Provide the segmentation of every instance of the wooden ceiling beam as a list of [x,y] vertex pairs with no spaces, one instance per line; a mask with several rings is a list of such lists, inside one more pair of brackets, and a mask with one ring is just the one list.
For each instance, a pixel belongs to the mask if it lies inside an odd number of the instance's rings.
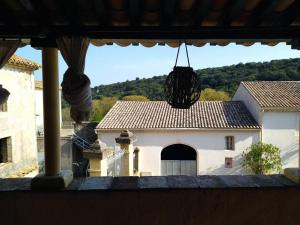
[[288,9],[282,12],[278,20],[274,22],[274,25],[281,26],[288,26],[299,16],[300,8],[300,1],[297,0],[289,6]]
[[165,0],[164,2],[163,0],[162,7],[161,5],[162,9],[161,26],[168,26],[172,25],[172,24],[176,10],[177,1],[175,0]]
[[[0,18],[4,23],[14,25],[18,25],[22,22],[24,22],[24,14],[19,12],[18,11],[18,15],[16,10],[19,10],[20,6],[18,3],[12,1],[6,0],[2,0],[4,1],[0,1]],[[18,8],[13,8],[13,7],[17,7]]]
[[108,13],[108,5],[107,1],[103,0],[93,0],[94,10],[96,14],[100,24],[103,26],[107,26],[110,25],[110,15]]
[[43,6],[43,1],[39,0],[20,0],[20,2],[23,6],[28,12],[28,14],[30,14],[34,20],[38,21],[38,24],[43,24],[41,25],[47,26],[48,25],[51,18],[51,15],[49,15],[48,11],[44,5]]
[[140,25],[140,16],[139,11],[140,13],[140,1],[138,0],[129,0],[129,8],[130,24],[131,26],[135,27],[139,25]]
[[254,9],[254,11],[251,16],[250,19],[246,25],[247,26],[258,26],[265,20],[269,18],[269,17],[272,13],[275,7],[277,6],[278,0],[264,0],[262,1],[261,1],[257,8]]
[[60,2],[60,11],[63,11],[63,14],[65,14],[67,19],[71,26],[76,26],[81,25],[81,17],[78,10],[79,10],[77,6],[77,1],[75,0],[64,0]]
[[45,31],[45,27],[31,26],[21,26],[17,27],[7,26],[0,26],[0,38],[42,38],[55,37],[65,35],[84,35],[91,38],[110,39],[172,39],[176,40],[183,39],[197,39],[201,40],[212,39],[224,39],[229,40],[244,39],[256,41],[262,39],[282,40],[283,39],[294,39],[300,37],[300,27],[290,27],[286,28],[280,27],[267,27],[251,28],[239,27],[241,28],[233,27],[227,28],[211,27],[207,27],[199,29],[194,28],[166,27],[140,27],[136,28],[120,27],[114,27],[114,28],[98,26],[79,26],[75,27],[71,26],[49,26]]
[[226,27],[230,26],[232,22],[235,18],[239,16],[239,11],[240,13],[242,9],[246,1],[247,0],[229,0],[227,4],[223,14],[219,20],[217,27],[218,26],[222,26]]
[[211,8],[212,1],[208,0],[203,0],[201,1],[197,1],[195,7],[194,11],[193,16],[192,26],[196,27],[200,27],[203,21],[208,14],[209,12],[210,6]]
[[3,2],[0,2],[0,20],[2,24],[9,25],[16,25],[17,23],[17,21],[15,17]]

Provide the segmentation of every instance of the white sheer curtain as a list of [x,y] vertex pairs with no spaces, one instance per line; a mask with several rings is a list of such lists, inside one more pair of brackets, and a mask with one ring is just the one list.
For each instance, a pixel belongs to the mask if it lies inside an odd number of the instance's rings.
[[90,85],[90,81],[88,77],[84,74],[85,60],[88,47],[90,42],[88,38],[82,37],[68,37],[64,36],[57,39],[57,44],[60,51],[65,61],[69,67],[64,74],[62,85],[62,89],[63,95],[65,99],[71,106],[70,114],[73,120],[79,123],[85,121],[89,119],[89,115],[92,108],[92,99]]
[[[7,63],[10,58],[15,52],[19,46],[20,46],[21,42],[20,40],[0,40],[0,69]],[[0,104],[4,103],[7,99],[10,93],[9,92],[9,91],[2,87],[1,83],[0,86]]]

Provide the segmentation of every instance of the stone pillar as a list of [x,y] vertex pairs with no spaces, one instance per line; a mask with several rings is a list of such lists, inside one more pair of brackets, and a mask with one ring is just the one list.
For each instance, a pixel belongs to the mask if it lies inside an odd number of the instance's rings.
[[102,159],[98,157],[94,157],[89,159],[89,167],[90,167],[88,171],[89,171],[89,173],[90,177],[101,176],[107,176],[107,159]]
[[45,158],[45,174],[41,174],[34,178],[31,183],[31,187],[34,189],[61,189],[66,187],[72,180],[73,176],[71,171],[61,171],[61,161],[60,138],[60,120],[59,87],[58,64],[58,50],[55,48],[42,48],[42,61],[43,83],[43,97],[44,119],[44,136]]
[[118,143],[123,151],[124,151],[124,155],[122,159],[122,168],[121,172],[122,176],[133,176],[134,172],[133,169],[133,150],[134,152],[133,145],[134,137],[132,132],[126,130],[121,132],[120,136],[115,139],[116,141],[116,143]]
[[90,177],[101,176],[107,176],[107,171],[108,167],[107,162],[107,158],[113,154],[113,153],[112,149],[107,148],[107,146],[102,142],[101,142],[97,139],[95,142],[89,149],[83,150],[83,157],[89,160],[89,173]]

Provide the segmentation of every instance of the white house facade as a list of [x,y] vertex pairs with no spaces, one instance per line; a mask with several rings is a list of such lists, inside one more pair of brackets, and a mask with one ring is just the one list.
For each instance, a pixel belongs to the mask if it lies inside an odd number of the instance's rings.
[[[166,147],[178,144],[189,146],[195,151],[196,155],[195,161],[196,161],[195,167],[190,169],[189,170],[187,175],[214,174],[237,174],[244,173],[240,165],[240,156],[241,152],[253,143],[259,142],[259,130],[246,130],[242,131],[234,130],[200,130],[188,129],[186,130],[171,130],[167,131],[161,130],[131,130],[136,137],[136,142],[134,142],[134,148],[139,148],[139,170],[142,174],[146,174],[156,176],[163,175],[163,165],[161,154]],[[111,146],[115,146],[115,138],[119,136],[121,131],[116,131],[114,132],[104,132],[100,134],[100,140]],[[235,150],[226,150],[226,136],[233,136],[235,139]],[[225,159],[233,159],[232,166],[225,167]]]
[[[35,105],[36,113],[35,111],[36,119],[36,127],[38,134],[42,135],[43,133],[43,125],[44,121],[43,114],[43,85],[41,80],[36,80],[35,83]],[[61,107],[61,89],[62,88],[58,87],[60,91],[59,91],[60,109]],[[60,127],[62,124],[62,120],[61,109],[60,112]]]
[[174,109],[165,102],[161,101],[140,102],[118,101],[96,128],[99,140],[110,146],[115,146],[115,138],[119,136],[122,130],[127,129],[135,134],[136,140],[133,144],[135,149],[139,149],[138,158],[138,170],[140,175],[188,175],[211,174],[240,174],[244,172],[240,164],[242,151],[254,143],[257,143],[260,139],[260,128],[258,124],[251,115],[242,102],[235,101],[225,102],[198,102],[189,109]]
[[299,146],[299,130],[300,88],[300,82],[296,81],[259,81],[255,82],[242,82],[239,87],[232,100],[243,102],[258,122],[261,127],[261,141],[265,143],[270,143],[279,147],[281,151],[281,156],[284,168],[291,167],[298,167],[299,161],[299,156],[298,152]]
[[40,68],[40,65],[26,59],[14,55],[8,62],[3,69],[0,70],[0,85],[10,92],[8,99],[4,104],[0,105],[0,177],[6,177],[16,173],[32,169],[32,168],[37,167],[37,153],[36,138],[35,115],[35,86],[34,71]]
[[117,102],[101,122],[97,125],[96,131],[100,141],[111,147],[116,146],[116,139],[123,130],[128,130],[134,134],[135,140],[133,147],[136,151],[135,170],[139,171],[137,175],[196,175],[246,174],[241,165],[241,153],[252,144],[259,142],[270,143],[280,147],[283,167],[298,167],[299,131],[300,82],[242,82],[232,100],[227,102],[198,102],[189,109],[174,109],[165,102],[161,101],[138,102],[122,101]]

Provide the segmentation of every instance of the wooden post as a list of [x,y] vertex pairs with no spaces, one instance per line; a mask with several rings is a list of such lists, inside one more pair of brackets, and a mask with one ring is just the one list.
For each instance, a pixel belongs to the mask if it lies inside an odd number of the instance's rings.
[[43,99],[44,121],[44,130],[45,172],[38,175],[31,180],[31,189],[63,189],[67,187],[71,182],[73,178],[73,174],[71,170],[65,170],[61,171],[61,159],[60,136],[60,120],[59,87],[58,64],[58,50],[55,48],[42,48],[42,61],[43,83]]
[[60,172],[60,166],[61,162],[60,155],[60,120],[59,97],[59,87],[58,64],[58,50],[55,48],[42,48],[42,58],[43,86],[43,99],[44,121],[44,133],[45,155],[45,176],[57,176]]

